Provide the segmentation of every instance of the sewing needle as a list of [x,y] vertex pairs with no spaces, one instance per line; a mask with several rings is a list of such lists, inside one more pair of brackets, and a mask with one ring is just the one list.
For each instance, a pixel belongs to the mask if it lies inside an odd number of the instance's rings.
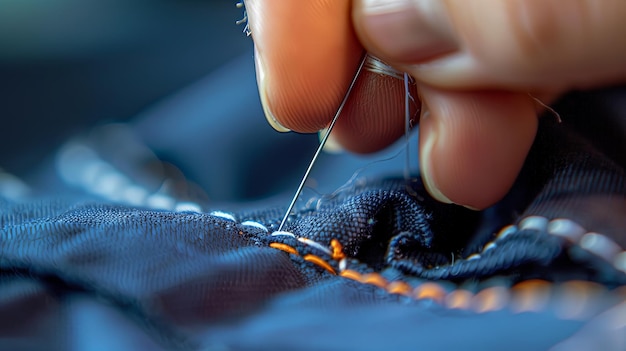
[[367,54],[364,55],[344,97],[335,114],[314,155],[296,191],[278,228],[278,232],[282,230],[302,191],[311,171],[329,136],[337,120],[343,109],[360,74],[366,60]]

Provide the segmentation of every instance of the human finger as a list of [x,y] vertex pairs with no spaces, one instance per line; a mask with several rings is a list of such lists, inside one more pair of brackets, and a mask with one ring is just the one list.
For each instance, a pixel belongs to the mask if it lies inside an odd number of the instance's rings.
[[439,201],[457,204],[476,209],[486,208],[501,199],[509,190],[519,173],[535,137],[537,125],[537,116],[534,101],[526,94],[491,91],[448,91],[420,84],[418,88],[422,104],[422,112],[419,129],[420,169],[425,186],[431,195]]
[[505,88],[512,90],[545,89],[562,91],[573,88],[585,88],[626,80],[626,22],[626,2],[622,0],[572,0],[565,2],[558,0],[403,0],[394,1],[354,0],[353,20],[360,39],[366,49],[397,68],[411,73],[417,80],[434,86],[458,89]]
[[248,23],[254,43],[258,87],[265,113],[269,123],[276,129],[282,131],[316,132],[328,124],[348,87],[356,69],[363,50],[356,37],[350,19],[350,0],[269,1],[257,0],[246,0],[245,4],[248,17]]

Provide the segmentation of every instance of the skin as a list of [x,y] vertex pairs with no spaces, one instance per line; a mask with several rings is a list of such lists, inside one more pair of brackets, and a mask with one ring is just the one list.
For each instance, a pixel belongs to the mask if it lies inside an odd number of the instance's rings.
[[[622,0],[570,0],[565,7],[561,0],[408,0],[404,1],[330,0],[287,1],[246,0],[250,28],[253,36],[259,89],[265,112],[271,125],[281,131],[315,132],[327,126],[345,93],[365,50],[416,79],[411,92],[421,100],[420,133],[420,167],[427,190],[438,200],[477,209],[488,207],[503,197],[510,188],[523,164],[536,133],[539,107],[533,96],[546,103],[565,91],[619,83],[626,81],[626,2]],[[350,151],[364,153],[376,151],[389,145],[404,133],[404,88],[401,80],[364,71],[332,135],[333,141]]]

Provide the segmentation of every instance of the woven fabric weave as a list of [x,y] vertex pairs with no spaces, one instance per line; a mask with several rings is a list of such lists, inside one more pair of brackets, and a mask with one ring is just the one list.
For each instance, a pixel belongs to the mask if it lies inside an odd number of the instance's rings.
[[[284,233],[275,233],[283,208],[258,206],[230,212],[218,208],[159,210],[111,201],[81,191],[70,196],[50,187],[37,199],[1,200],[0,212],[0,345],[6,350],[154,350],[177,349],[204,350],[337,350],[418,349],[545,350],[579,339],[611,351],[626,345],[623,330],[603,322],[604,315],[626,304],[626,270],[620,266],[626,241],[626,176],[618,154],[604,151],[605,140],[598,143],[565,124],[558,124],[548,116],[542,118],[539,135],[517,183],[504,201],[482,213],[432,201],[419,182],[408,184],[402,179],[382,179],[351,188],[332,198],[304,199],[312,206],[300,206],[288,222]],[[586,230],[576,238],[554,228],[561,223],[576,223]],[[539,281],[544,283],[526,299],[521,287]],[[586,325],[603,325],[593,337],[585,335]],[[169,198],[155,197],[153,203],[167,202]],[[507,232],[499,232],[507,224],[516,225]],[[133,163],[120,168],[145,167]],[[593,240],[609,243],[602,247]]]

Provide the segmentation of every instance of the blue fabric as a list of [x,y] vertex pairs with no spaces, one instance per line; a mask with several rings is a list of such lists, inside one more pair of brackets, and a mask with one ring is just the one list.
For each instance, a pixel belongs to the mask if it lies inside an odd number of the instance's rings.
[[[354,183],[333,194],[306,194],[284,228],[293,235],[273,236],[283,213],[286,197],[216,205],[201,186],[195,185],[175,165],[180,160],[201,178],[224,166],[221,161],[194,168],[190,153],[211,142],[220,143],[217,135],[206,141],[202,135],[175,129],[164,116],[146,115],[127,125],[104,126],[72,139],[61,150],[55,150],[55,166],[32,170],[32,196],[5,196],[0,205],[0,347],[9,350],[188,350],[344,350],[415,349],[546,350],[578,333],[606,309],[624,300],[615,290],[626,283],[626,275],[609,262],[540,229],[518,229],[490,250],[481,252],[503,226],[533,216],[570,219],[613,240],[618,246],[625,247],[624,201],[626,193],[623,157],[623,138],[597,138],[597,131],[585,130],[585,114],[597,112],[597,124],[623,120],[626,109],[610,109],[620,104],[620,90],[572,95],[557,106],[565,122],[559,125],[549,116],[542,117],[539,134],[520,177],[507,197],[494,207],[480,213],[430,200],[419,181],[410,184],[394,176]],[[409,296],[335,274],[346,270],[408,284],[413,290],[432,282],[448,292],[461,288],[477,293],[493,286],[509,291],[511,286],[535,278],[556,284],[573,280],[592,282],[601,292],[584,299],[592,311],[576,318],[563,317],[567,294],[557,293],[535,312],[516,312],[511,301],[489,313],[470,308],[455,309],[436,298]],[[259,176],[267,170],[257,165],[245,181],[262,188],[271,180]],[[332,239],[339,241],[347,258],[343,262],[332,250]],[[580,106],[597,106],[581,116]],[[316,247],[297,238],[308,238],[324,248]],[[602,338],[613,329],[607,328],[596,333]],[[244,156],[227,160],[247,163]],[[328,267],[307,258],[319,257]],[[347,164],[340,172],[354,172]],[[470,259],[470,254],[479,252],[480,258]],[[297,250],[292,255],[279,248]]]

